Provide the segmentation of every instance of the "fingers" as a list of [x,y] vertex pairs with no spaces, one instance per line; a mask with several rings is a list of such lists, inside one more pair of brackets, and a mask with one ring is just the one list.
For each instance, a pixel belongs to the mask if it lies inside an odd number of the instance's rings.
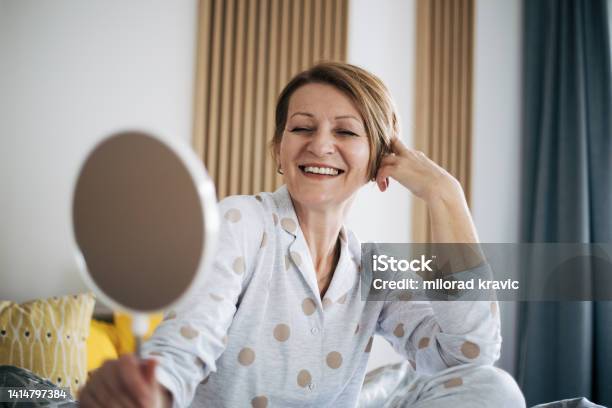
[[155,369],[157,365],[157,361],[152,359],[148,359],[150,360],[145,360],[140,362],[140,369],[143,374],[143,378],[145,382],[151,385],[155,383]]
[[373,180],[376,182],[381,192],[383,192],[387,189],[388,185],[388,169],[385,170],[386,167],[396,162],[396,156],[391,154],[383,156],[383,157],[378,165],[378,169],[376,175]]
[[383,181],[380,182],[379,187],[380,191],[383,192],[387,190],[389,186],[389,178],[387,177],[385,177]]
[[[141,369],[142,362],[137,359],[134,355],[127,354],[120,357],[120,364],[116,366],[117,368],[117,377],[120,379],[119,384],[126,395],[128,395],[132,403],[138,406],[146,406],[149,400],[151,392],[151,386],[145,378],[143,371]],[[153,365],[153,371],[155,366]]]
[[116,360],[107,362],[93,374],[80,395],[81,406],[90,407],[105,407],[110,406],[122,408],[145,407],[150,406],[155,383],[154,376],[155,362],[145,362],[147,366],[147,378],[141,369],[141,362],[132,355],[125,355]]
[[389,186],[389,178],[393,169],[393,165],[386,164],[380,167],[377,173],[376,178],[376,182],[381,192],[386,191]]
[[[413,158],[411,159],[431,161],[424,152],[417,150],[409,148],[397,137],[393,137],[391,140],[391,149],[394,154],[399,156]],[[393,155],[389,155],[385,157],[397,157]]]
[[380,167],[381,167],[389,165],[395,165],[399,162],[400,158],[397,155],[393,154],[389,154],[384,156],[381,160],[379,168]]
[[390,146],[393,153],[400,155],[405,155],[409,150],[397,136],[393,136],[390,141],[391,142],[391,146]]
[[422,180],[426,180],[436,173],[437,166],[421,151],[410,149],[403,144],[399,138],[393,137],[391,140],[391,147],[392,153],[384,156],[381,161],[379,167],[376,177],[376,183],[381,191],[385,191],[389,186],[389,178],[393,178],[412,191],[420,190],[419,184]]
[[[121,383],[122,381],[119,375],[119,372],[124,370],[115,362],[106,364],[101,368],[102,372],[99,378],[99,382],[96,388],[98,400],[102,399],[104,401],[110,406],[114,406],[124,408],[130,408],[139,406],[138,402],[133,402],[131,398],[129,397]],[[112,401],[112,404],[111,404],[106,401]]]
[[104,405],[103,405],[97,402],[89,392],[84,392],[79,395],[79,407],[86,408],[104,408]]
[[105,375],[108,375],[109,361],[95,371],[79,396],[80,404],[85,407],[104,407],[113,401],[113,393],[109,391],[104,379]]
[[396,136],[391,139],[391,147],[392,153],[384,156],[380,162],[378,171],[375,179],[381,191],[385,191],[389,186],[388,179],[392,178],[408,189],[414,194],[421,198],[428,196],[428,192],[432,190],[441,178],[448,179],[453,178],[450,174],[421,151],[410,149],[405,146]]

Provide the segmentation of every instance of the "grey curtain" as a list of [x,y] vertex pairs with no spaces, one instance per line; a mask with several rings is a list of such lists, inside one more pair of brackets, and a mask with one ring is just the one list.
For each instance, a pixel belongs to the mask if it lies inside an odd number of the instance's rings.
[[[612,242],[612,151],[611,134],[612,100],[607,0],[523,0],[524,23],[523,162],[522,239],[527,242]],[[524,392],[529,405],[566,398],[584,396],[599,404],[612,406],[612,302],[525,302],[520,304],[519,319],[518,381]],[[535,271],[525,271],[523,279],[527,280]]]

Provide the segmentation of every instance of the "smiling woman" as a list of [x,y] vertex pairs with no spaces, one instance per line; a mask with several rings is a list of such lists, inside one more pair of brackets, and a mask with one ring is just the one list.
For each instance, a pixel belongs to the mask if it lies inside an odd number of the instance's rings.
[[[227,197],[219,203],[223,219],[217,253],[198,290],[181,306],[170,312],[142,350],[149,361],[145,367],[129,357],[107,364],[94,374],[83,392],[83,406],[109,406],[112,399],[126,406],[149,406],[164,399],[166,406],[236,407],[301,406],[355,407],[360,404],[360,395],[374,334],[383,335],[412,366],[405,393],[389,405],[425,408],[452,406],[457,408],[479,406],[522,407],[525,403],[512,377],[490,366],[499,356],[501,340],[497,302],[457,302],[365,301],[360,290],[361,247],[358,239],[344,224],[346,215],[360,188],[373,179],[384,193],[390,177],[427,203],[431,215],[432,237],[435,242],[477,243],[477,236],[460,184],[447,172],[420,152],[409,149],[399,141],[399,124],[390,95],[381,81],[367,71],[347,64],[327,63],[315,66],[292,79],[279,97],[271,149],[285,183],[276,192]],[[151,374],[155,364],[157,369],[154,380]]]
[[279,166],[295,204],[301,206],[306,205],[310,207],[334,204],[340,212],[342,204],[364,184],[368,181],[369,145],[361,116],[354,105],[347,97],[335,88],[329,85],[313,83],[302,86],[292,96],[288,111],[289,115],[280,143],[274,146],[277,151]]
[[[326,115],[330,115],[334,112],[334,131],[340,136],[361,136],[369,147],[367,169],[369,178],[373,179],[383,154],[389,152],[391,138],[399,134],[399,120],[392,98],[381,80],[361,68],[352,65],[339,63],[325,63],[316,66],[295,76],[287,85],[279,97],[276,109],[275,124],[275,132],[271,144],[273,154],[278,161],[279,146],[287,129],[304,133],[314,131],[313,123],[306,120],[329,119]],[[305,121],[292,123],[294,116],[302,117]],[[319,100],[307,99],[314,96]],[[319,103],[325,103],[325,108]],[[311,113],[308,109],[315,109]],[[298,126],[301,122],[305,126]],[[327,114],[322,116],[321,112]]]

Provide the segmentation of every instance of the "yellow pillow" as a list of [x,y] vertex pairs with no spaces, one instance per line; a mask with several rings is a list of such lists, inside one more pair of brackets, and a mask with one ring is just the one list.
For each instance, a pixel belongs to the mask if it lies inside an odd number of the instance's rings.
[[[115,327],[118,339],[118,345],[117,350],[119,355],[135,352],[135,339],[132,333],[132,320],[131,315],[117,312],[114,315]],[[163,313],[149,315],[149,328],[147,333],[144,337],[144,339],[148,339],[152,334],[155,329],[163,319]]]
[[63,388],[69,387],[73,396],[86,379],[87,356],[86,351],[86,340],[89,334],[90,323],[95,301],[92,293],[52,298],[32,301],[20,305],[9,301],[0,301],[0,365],[12,365],[25,368]]
[[118,341],[115,327],[111,324],[95,320],[91,320],[90,334],[87,340],[87,372],[90,372],[100,367],[106,360],[110,360],[118,358],[117,347]]

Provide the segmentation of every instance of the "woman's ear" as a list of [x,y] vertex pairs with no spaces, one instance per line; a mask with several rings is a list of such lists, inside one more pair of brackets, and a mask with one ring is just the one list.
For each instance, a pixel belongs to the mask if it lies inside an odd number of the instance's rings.
[[274,155],[276,164],[276,168],[279,170],[281,169],[281,165],[280,148],[280,143],[279,143],[275,145],[274,150]]
[[276,137],[268,144],[269,151],[275,163],[276,168],[279,169],[281,164],[280,161],[280,141],[276,143]]

